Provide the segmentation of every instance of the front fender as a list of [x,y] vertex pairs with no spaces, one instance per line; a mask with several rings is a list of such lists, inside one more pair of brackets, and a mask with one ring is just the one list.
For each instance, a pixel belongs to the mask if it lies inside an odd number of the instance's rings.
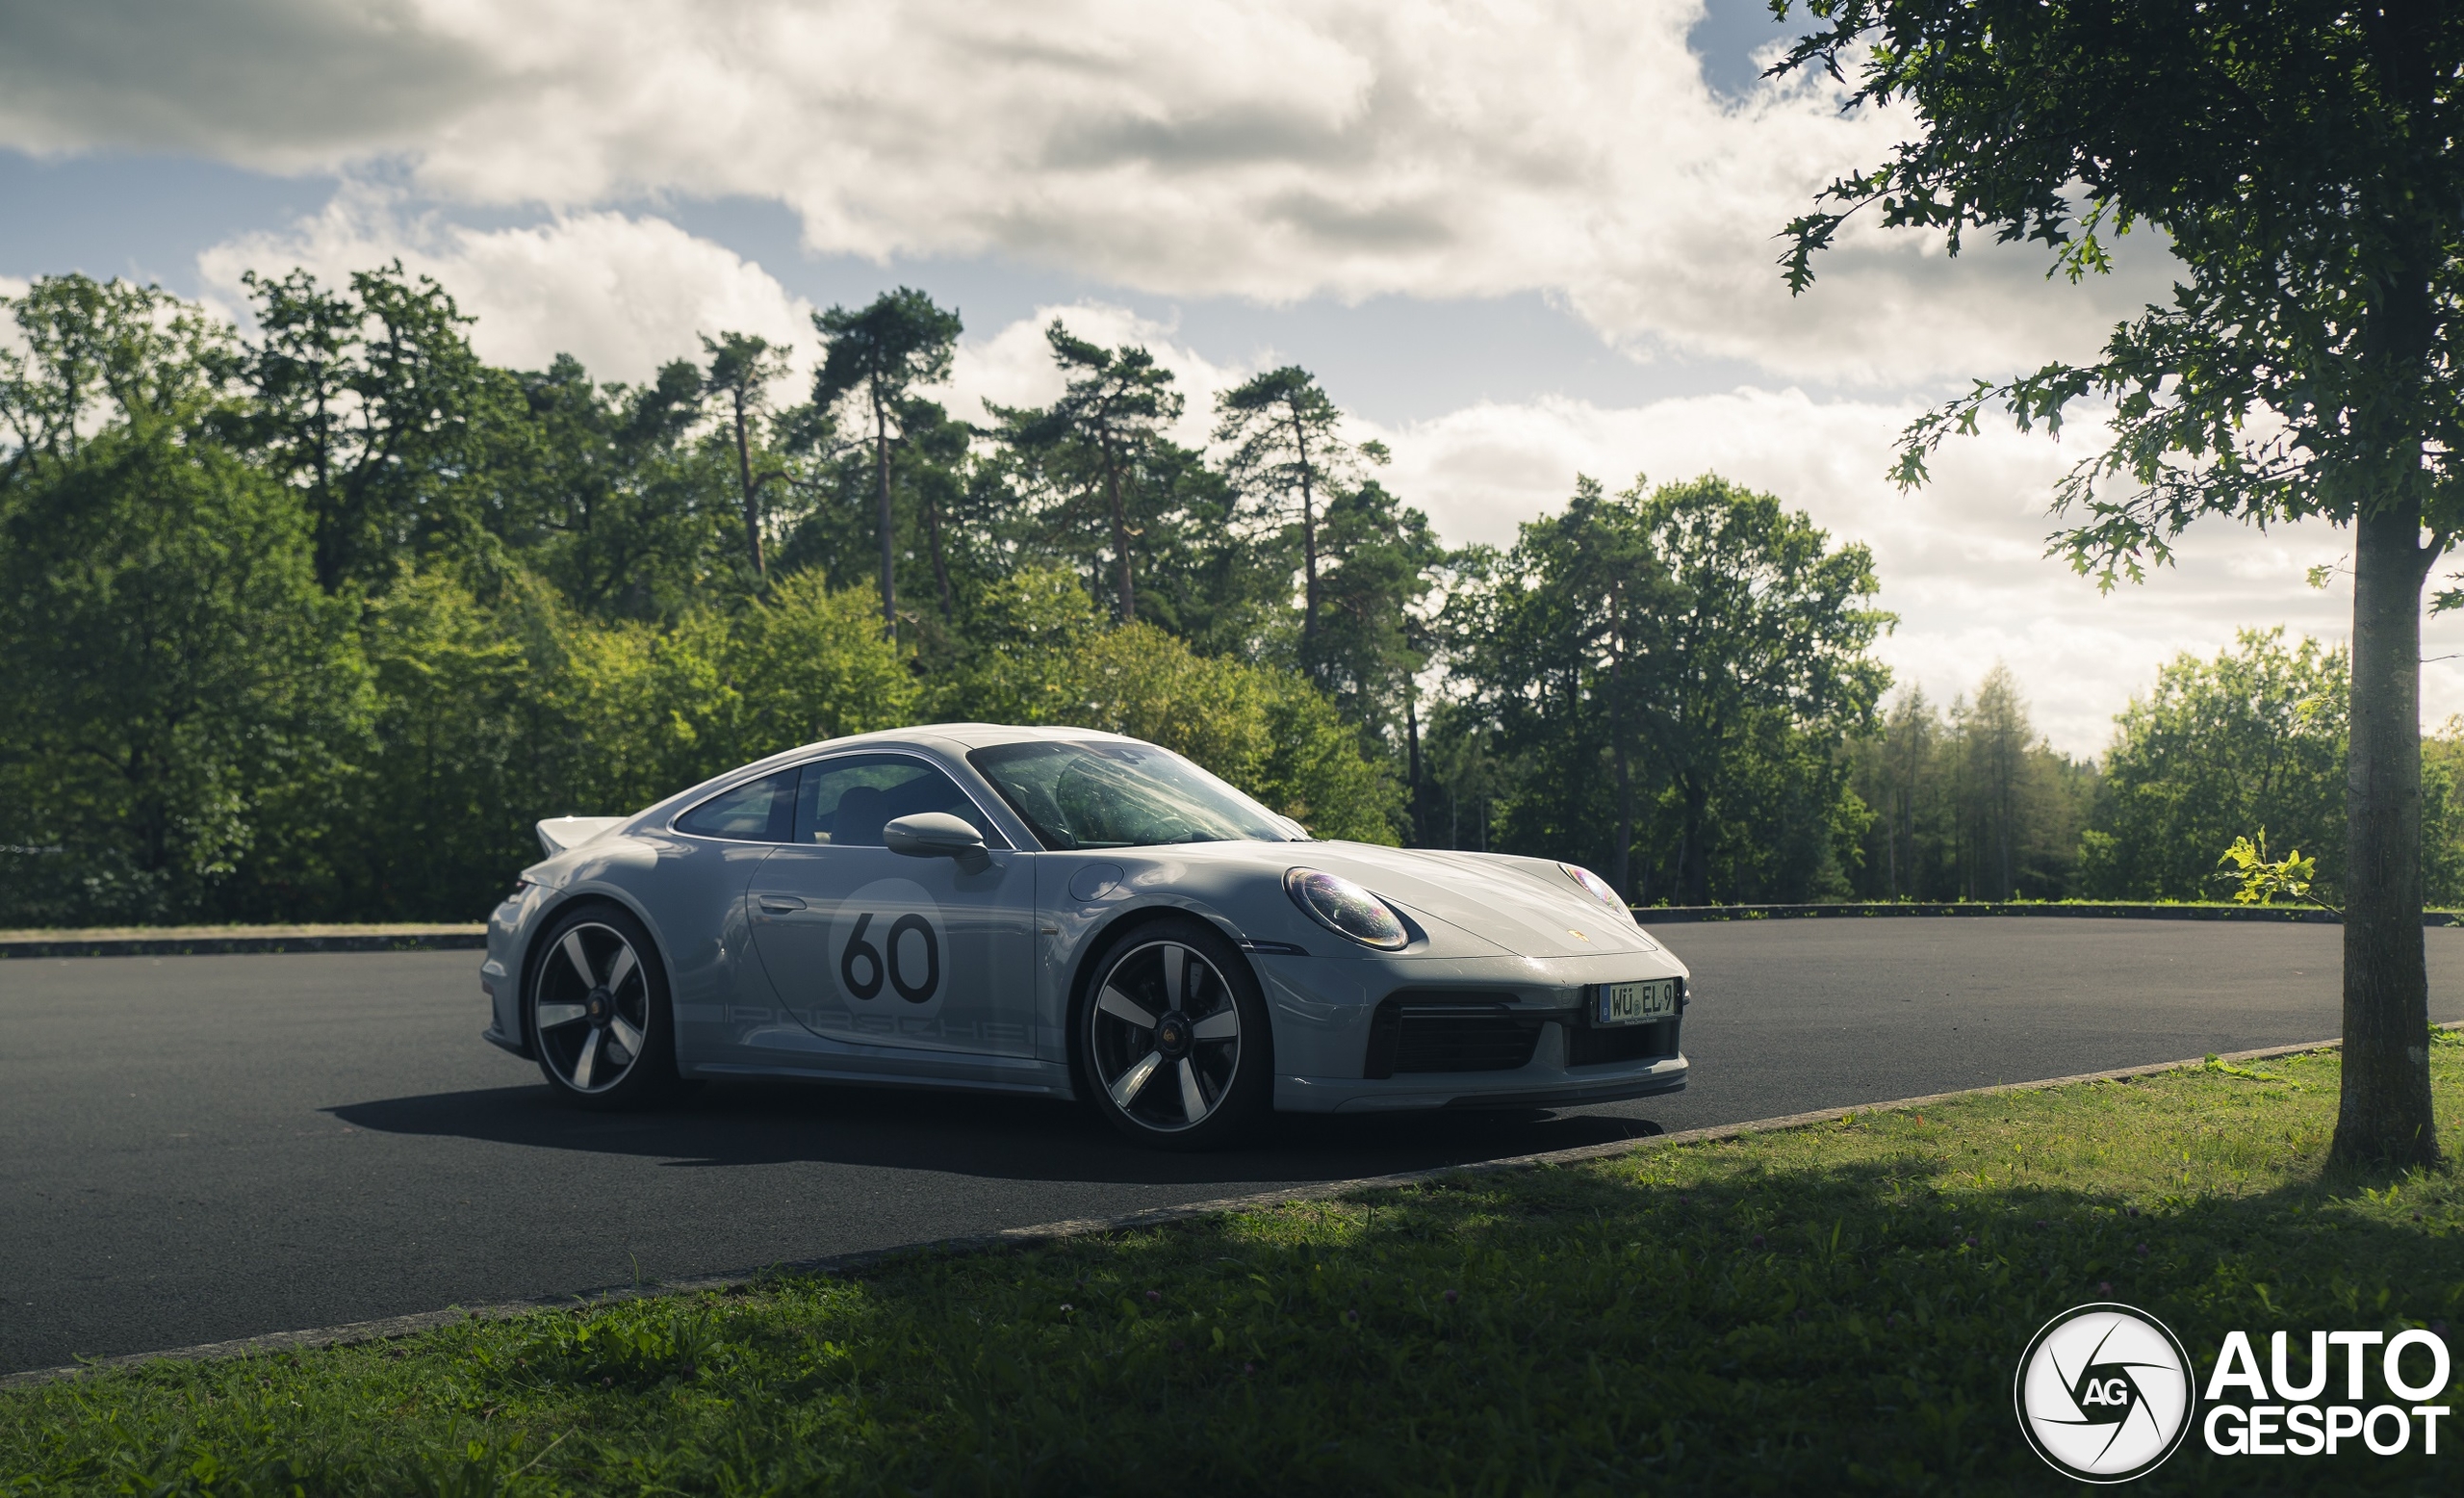
[[1074,900],[1066,892],[1066,872],[1056,890],[1058,899],[1044,898],[1045,881],[1039,872],[1039,1056],[1046,1061],[1073,1061],[1068,1037],[1091,957],[1123,928],[1171,915],[1188,915],[1203,921],[1237,945],[1246,941],[1238,923],[1213,903],[1174,891],[1157,890],[1112,898],[1107,893],[1091,900]]

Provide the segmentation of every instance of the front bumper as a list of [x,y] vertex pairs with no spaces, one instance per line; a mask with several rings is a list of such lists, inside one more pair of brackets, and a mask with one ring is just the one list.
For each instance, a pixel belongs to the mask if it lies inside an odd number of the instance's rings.
[[1614,1075],[1546,1071],[1537,1065],[1510,1072],[1461,1074],[1424,1074],[1384,1079],[1342,1079],[1278,1075],[1275,1084],[1275,1108],[1286,1112],[1352,1113],[1490,1107],[1567,1107],[1622,1100],[1681,1091],[1687,1085],[1688,1061],[1681,1055],[1621,1070]]
[[1679,1044],[1679,1018],[1611,1030],[1592,1027],[1586,1017],[1594,984],[1686,974],[1672,958],[1619,954],[1577,959],[1430,962],[1407,959],[1337,961],[1263,955],[1255,960],[1272,1014],[1276,1062],[1275,1107],[1290,1112],[1405,1111],[1455,1107],[1573,1106],[1676,1092],[1687,1085],[1690,1067]]

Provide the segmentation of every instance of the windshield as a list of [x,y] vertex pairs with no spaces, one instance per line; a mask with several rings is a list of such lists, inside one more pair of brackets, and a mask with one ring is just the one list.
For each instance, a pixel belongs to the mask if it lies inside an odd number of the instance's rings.
[[1184,842],[1237,840],[1297,840],[1296,826],[1176,754],[1143,743],[1028,741],[973,750],[967,757],[1051,851],[1100,849]]

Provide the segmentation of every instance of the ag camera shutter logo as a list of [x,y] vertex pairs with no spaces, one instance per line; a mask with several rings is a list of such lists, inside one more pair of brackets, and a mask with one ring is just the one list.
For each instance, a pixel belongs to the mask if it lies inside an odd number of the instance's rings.
[[2165,1325],[2134,1307],[2115,1303],[2094,1303],[2068,1309],[2046,1324],[2033,1338],[2020,1361],[2014,1391],[2021,1430],[2037,1454],[2063,1475],[2091,1484],[2120,1484],[2150,1472],[2179,1449],[2192,1428],[2195,1397],[2190,1358],[2182,1343]]

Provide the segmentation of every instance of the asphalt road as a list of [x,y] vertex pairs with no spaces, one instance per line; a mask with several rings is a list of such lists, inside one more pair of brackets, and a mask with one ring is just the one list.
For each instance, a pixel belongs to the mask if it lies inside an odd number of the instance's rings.
[[[1691,925],[1663,932],[1697,975],[1684,1041],[1695,1069],[1689,1093],[1561,1114],[1283,1121],[1258,1149],[1197,1158],[1141,1152],[1069,1108],[1049,1103],[783,1085],[712,1085],[655,1116],[581,1116],[552,1107],[530,1066],[484,1045],[475,952],[86,959],[0,963],[0,1373],[117,1354],[654,1279],[715,1274],[824,1254],[1840,1105],[2324,1038],[2338,1032],[2338,928],[2142,920],[1904,918]],[[2464,930],[2428,930],[2434,1020],[2464,1019]]]

